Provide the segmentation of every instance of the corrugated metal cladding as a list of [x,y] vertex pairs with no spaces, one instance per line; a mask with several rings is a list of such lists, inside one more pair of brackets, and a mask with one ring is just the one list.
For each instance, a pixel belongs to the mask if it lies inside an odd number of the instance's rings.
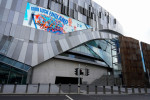
[[[100,30],[107,29],[122,33],[121,32],[121,28],[120,25],[113,16],[104,9],[101,6],[90,0],[0,0],[0,48],[2,49],[4,48],[2,47],[6,45],[6,41],[10,43],[6,49],[5,52],[1,52],[1,54],[31,66],[34,66],[47,60],[53,57],[74,47],[90,40],[103,38],[107,38],[109,39],[117,37],[117,35],[109,33],[102,33],[97,30]],[[26,8],[27,2],[46,8],[65,15],[80,21],[89,25],[93,27],[93,29],[82,30],[82,31],[71,32],[67,34],[59,35],[32,28],[25,26],[23,26],[23,22]],[[9,40],[11,37],[11,41]],[[3,39],[6,38],[5,40]]]
[[139,42],[138,40],[128,37],[119,37],[120,43],[120,51],[121,57],[122,71],[124,84],[126,84],[128,86],[139,86],[137,85],[144,86],[145,84],[145,77],[142,64],[142,59],[140,51]]

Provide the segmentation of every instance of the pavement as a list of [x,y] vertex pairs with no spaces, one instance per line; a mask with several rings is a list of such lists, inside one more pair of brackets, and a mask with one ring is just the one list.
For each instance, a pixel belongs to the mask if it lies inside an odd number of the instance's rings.
[[0,100],[150,100],[150,94],[144,94],[128,95],[83,95],[77,94],[79,95],[0,95]]

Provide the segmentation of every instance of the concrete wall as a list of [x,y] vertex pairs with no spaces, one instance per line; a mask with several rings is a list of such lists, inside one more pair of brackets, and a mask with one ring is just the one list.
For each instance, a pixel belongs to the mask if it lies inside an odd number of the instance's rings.
[[[53,58],[54,59],[51,59],[41,64],[34,67],[33,72],[32,79],[32,83],[50,83],[54,84],[55,82],[55,80],[56,76],[73,77],[78,77],[74,74],[75,72],[75,68],[79,68],[78,67],[79,62],[65,60]],[[99,66],[93,65],[82,63],[80,63],[81,68],[85,68],[86,64],[87,66],[87,67],[90,71],[90,75],[88,76],[83,76],[83,80],[81,81],[86,82],[89,84],[95,80],[99,78],[104,74],[107,74],[107,69]]]

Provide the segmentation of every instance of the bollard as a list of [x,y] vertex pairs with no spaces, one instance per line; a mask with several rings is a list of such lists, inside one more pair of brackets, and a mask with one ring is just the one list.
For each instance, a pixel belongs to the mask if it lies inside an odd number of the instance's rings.
[[95,86],[95,94],[97,94],[97,86]]
[[61,92],[61,84],[59,84],[59,95]]
[[121,94],[120,86],[118,86],[118,93]]
[[113,88],[113,86],[111,86],[111,94],[113,94],[114,93]]
[[87,94],[89,94],[89,86],[87,84]]
[[3,84],[2,82],[1,89],[0,93],[3,93],[4,86],[4,82]]
[[80,94],[80,85],[78,85],[78,94]]
[[146,87],[145,85],[144,90],[147,95],[147,86]]
[[134,88],[134,86],[132,86],[132,93],[134,94],[135,93]]
[[28,86],[29,84],[27,82],[26,87],[26,94],[28,91]]
[[71,84],[69,84],[69,95],[71,92]]
[[128,94],[128,89],[126,85],[125,88],[125,93]]
[[39,93],[40,87],[40,83],[38,83],[37,93]]
[[141,89],[139,85],[138,87],[138,91],[141,95]]
[[49,86],[48,93],[50,93],[51,83],[49,83]]
[[16,91],[17,82],[15,82],[13,92],[14,94]]
[[105,86],[103,86],[103,94],[106,94]]

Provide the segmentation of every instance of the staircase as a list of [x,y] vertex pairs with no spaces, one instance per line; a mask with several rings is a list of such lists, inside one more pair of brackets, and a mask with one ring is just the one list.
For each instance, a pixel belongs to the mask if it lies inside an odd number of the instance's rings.
[[[90,84],[96,85],[100,85],[105,86],[107,85],[110,86],[117,85],[121,85],[121,80],[118,78],[114,78],[114,76],[112,75],[103,75],[98,79],[97,79]],[[120,81],[120,82],[119,83],[119,81]]]

